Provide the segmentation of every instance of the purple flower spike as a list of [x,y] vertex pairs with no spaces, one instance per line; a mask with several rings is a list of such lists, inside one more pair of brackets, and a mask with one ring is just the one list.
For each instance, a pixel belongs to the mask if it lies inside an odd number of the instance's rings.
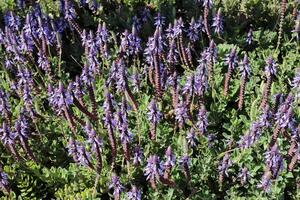
[[58,89],[57,87],[51,95],[50,93],[50,97],[49,99],[50,103],[53,107],[55,111],[57,111],[59,115],[63,112],[64,108],[68,108],[69,106],[73,104],[73,98],[71,94],[67,89],[66,91],[63,85],[60,81]]
[[142,49],[141,44],[141,40],[137,35],[135,26],[133,26],[132,29],[132,34],[131,32],[128,36],[129,47],[128,45],[129,50],[129,54],[131,55],[135,55],[137,56],[141,50]]
[[222,162],[220,162],[220,164],[218,168],[219,172],[219,177],[220,183],[222,183],[224,179],[224,176],[228,176],[228,169],[232,166],[232,162],[230,158],[230,154],[228,153],[226,153],[223,158]]
[[76,11],[75,11],[73,3],[69,0],[65,0],[64,3],[63,13],[64,13],[66,21],[67,20],[74,20],[76,17]]
[[265,71],[266,75],[270,77],[276,76],[277,74],[277,64],[271,55],[267,60],[266,62]]
[[96,132],[92,127],[90,123],[88,123],[90,122],[86,123],[86,127],[84,127],[85,130],[88,135],[88,141],[92,146],[92,151],[97,151],[99,149],[101,151],[102,151],[103,143],[102,139],[98,136],[97,136]]
[[266,171],[263,176],[261,181],[257,186],[257,187],[262,189],[266,192],[270,192],[271,190],[271,184],[272,186],[271,177],[271,173],[270,171]]
[[238,177],[240,180],[242,186],[245,185],[250,178],[250,173],[247,167],[243,167],[240,171],[238,175]]
[[149,111],[148,113],[149,121],[154,124],[158,124],[161,120],[162,116],[162,114],[159,110],[157,105],[154,99],[152,99],[149,106]]
[[11,114],[10,110],[11,108],[9,101],[9,93],[4,91],[1,87],[0,90],[0,112],[3,118],[10,118]]
[[112,189],[113,187],[114,193],[113,191],[114,199],[116,200],[120,200],[121,193],[123,192],[125,188],[121,183],[120,178],[118,176],[114,175],[113,177],[112,175],[112,182],[109,186],[109,189]]
[[279,150],[278,145],[275,143],[270,150],[265,153],[265,156],[266,164],[271,173],[272,177],[272,178],[276,179],[281,172],[283,171],[284,166],[283,157]]
[[164,165],[163,163],[165,169],[167,168],[171,168],[175,166],[176,160],[176,156],[173,154],[171,146],[169,146],[166,151],[165,154],[166,161],[164,163]]
[[0,174],[0,187],[5,188],[7,188],[9,186],[8,177],[8,176],[5,172],[1,171]]
[[136,146],[134,150],[133,163],[135,166],[138,166],[142,164],[143,157],[144,157],[142,149],[141,150],[140,146]]
[[246,40],[247,44],[251,45],[253,42],[253,32],[252,28],[250,28],[248,33],[247,36]]
[[214,27],[214,29],[215,33],[219,34],[223,33],[224,25],[224,20],[222,14],[221,9],[219,8],[217,13],[213,19],[213,22],[212,27]]
[[200,134],[201,134],[205,135],[207,131],[208,121],[207,111],[206,110],[204,106],[201,106],[203,107],[199,110],[198,117],[197,126],[199,130]]
[[237,64],[238,64],[238,60],[237,49],[235,46],[231,51],[230,54],[228,54],[225,61],[229,68],[234,69]]
[[175,110],[175,119],[176,119],[178,123],[180,128],[184,128],[183,127],[185,124],[188,118],[188,108],[186,104],[182,99],[179,104],[178,104],[176,109]]
[[144,175],[148,178],[146,178],[150,183],[154,190],[156,187],[156,185],[159,180],[160,180],[160,176],[162,175],[162,167],[160,165],[160,158],[156,155],[150,155],[150,156],[147,161],[147,164],[144,170],[145,171]]
[[186,138],[189,145],[189,146],[193,147],[197,145],[196,144],[198,141],[196,134],[193,128],[189,131],[189,132]]
[[212,8],[213,6],[213,0],[203,0],[203,6],[205,7]]
[[5,123],[7,122],[3,122],[2,127],[1,129],[0,127],[0,138],[4,146],[5,145],[11,145],[15,144],[15,141],[16,137],[15,133],[11,131],[10,127]]
[[250,76],[251,71],[249,59],[246,53],[243,60],[243,62],[240,66],[240,71],[243,79],[245,79]]
[[195,20],[196,19],[192,18],[190,24],[189,22],[189,27],[187,32],[188,32],[187,34],[189,38],[192,42],[194,42],[198,40],[199,40],[200,36],[199,34],[200,34],[202,28],[202,24],[198,23],[200,22],[195,22]]
[[159,12],[155,18],[154,17],[155,23],[154,24],[156,27],[161,26],[161,27],[164,26],[165,22],[165,18],[166,17],[162,16]]
[[140,189],[139,189],[134,185],[133,185],[131,190],[127,193],[128,197],[129,200],[141,200],[142,198],[142,193]]

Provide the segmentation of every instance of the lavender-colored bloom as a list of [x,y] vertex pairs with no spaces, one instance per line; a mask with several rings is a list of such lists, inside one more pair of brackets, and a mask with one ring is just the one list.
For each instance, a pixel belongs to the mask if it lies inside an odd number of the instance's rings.
[[189,156],[188,155],[184,155],[179,161],[180,166],[184,167],[184,165],[187,165],[189,168],[191,164],[191,160]]
[[153,24],[157,27],[158,26],[162,26],[160,27],[164,26],[165,22],[165,18],[166,17],[162,16],[159,12],[155,18],[154,17],[155,23]]
[[49,73],[50,71],[49,72],[50,68],[50,63],[47,56],[42,52],[40,50],[38,53],[38,66],[45,71]]
[[192,72],[187,78],[186,82],[183,88],[182,89],[182,94],[185,95],[189,95],[191,96],[193,92],[194,88],[194,75]]
[[292,85],[294,89],[298,89],[299,91],[300,87],[300,69],[297,69],[297,72],[295,76],[294,77],[293,82],[292,80]]
[[133,89],[133,92],[139,92],[141,87],[141,75],[139,73],[135,72],[131,77]]
[[174,33],[174,37],[177,37],[184,32],[183,31],[184,26],[182,18],[181,17],[177,20],[175,20],[174,25],[173,31]]
[[144,156],[142,149],[141,150],[140,146],[136,146],[134,150],[133,163],[136,167],[137,166],[141,164]]
[[69,0],[65,0],[64,3],[64,5],[63,12],[66,20],[72,20],[76,18],[76,13],[73,3]]
[[146,23],[150,17],[151,13],[150,15],[150,11],[149,8],[145,7],[145,9],[144,7],[141,13],[141,19],[143,23]]
[[174,65],[174,64],[178,63],[178,51],[176,47],[175,41],[174,37],[172,40],[171,38],[171,43],[169,44],[169,48],[167,56],[167,61],[170,65]]
[[134,27],[135,27],[138,32],[142,29],[143,22],[142,21],[140,17],[139,19],[139,17],[135,15],[132,19],[132,23]]
[[118,70],[116,75],[117,81],[116,79],[117,83],[117,90],[120,92],[124,92],[126,89],[126,72],[125,65],[123,59],[121,59],[117,64],[117,70]]
[[87,65],[87,63],[86,63],[82,71],[82,74],[80,76],[81,81],[87,85],[90,86],[94,84],[95,80],[95,72],[92,67],[94,66],[90,65]]
[[7,188],[9,185],[8,179],[8,175],[4,172],[1,170],[0,175],[0,187],[3,188]]
[[204,106],[199,110],[197,124],[197,126],[199,130],[200,133],[204,135],[206,134],[207,130],[208,123],[208,119],[207,112]]
[[147,160],[147,164],[144,170],[145,171],[144,175],[147,177],[146,179],[154,183],[156,183],[159,179],[159,178],[162,174],[162,167],[160,165],[160,158],[156,155],[150,155],[148,159]]
[[93,168],[91,164],[91,156],[89,152],[87,152],[86,148],[81,144],[80,143],[77,145],[78,157],[78,161],[81,165]]
[[240,71],[243,79],[245,79],[250,76],[251,71],[249,59],[246,53],[243,60],[243,62],[240,66]]
[[33,79],[31,71],[28,70],[28,68],[24,68],[18,67],[18,71],[17,76],[19,80],[17,86],[18,89],[21,90],[26,85],[31,88],[34,86]]
[[250,177],[250,173],[247,167],[243,167],[240,171],[238,175],[238,177],[240,180],[242,185],[245,185],[249,179]]
[[222,162],[220,162],[220,164],[218,168],[220,176],[221,177],[228,176],[228,169],[232,166],[232,162],[230,158],[230,154],[228,153],[226,153],[223,158]]
[[263,176],[261,181],[257,186],[258,188],[262,188],[265,192],[270,192],[272,183],[271,180],[271,173],[268,171],[266,171]]
[[214,29],[215,33],[219,34],[223,33],[224,25],[224,21],[221,10],[219,7],[217,14],[214,16],[213,21],[212,27],[214,27]]
[[253,32],[252,28],[250,28],[248,33],[247,34],[246,42],[250,45],[253,43]]
[[201,97],[203,97],[204,93],[207,91],[208,87],[208,74],[207,70],[206,63],[203,63],[200,59],[199,64],[199,66],[197,68],[194,79],[194,90],[197,95]]
[[230,54],[227,55],[226,60],[225,59],[226,65],[227,63],[230,69],[231,67],[232,71],[238,63],[237,48],[235,47],[231,50]]
[[125,188],[122,184],[119,177],[115,175],[113,176],[112,177],[112,181],[110,185],[109,186],[110,190],[111,189],[113,188],[114,192],[113,193],[115,200],[119,200],[120,198],[121,193],[123,192]]
[[176,119],[178,123],[180,128],[184,128],[183,127],[186,122],[188,118],[188,108],[186,104],[182,99],[179,103],[178,105],[177,103],[177,108],[175,110],[175,119]]
[[272,177],[276,179],[278,176],[283,170],[284,166],[283,157],[279,150],[278,145],[275,143],[271,148],[270,150],[265,153],[265,155],[266,165],[267,165],[269,170],[271,171]]
[[189,145],[189,146],[193,147],[197,145],[196,144],[198,141],[196,134],[193,128],[188,132],[188,134],[186,138]]
[[162,115],[162,114],[159,110],[157,105],[154,99],[152,99],[149,106],[149,114],[148,112],[149,121],[153,124],[157,124],[161,121]]
[[213,6],[213,0],[203,0],[203,6],[205,7],[212,8]]
[[294,96],[290,93],[283,104],[279,107],[278,111],[275,115],[276,123],[282,128],[287,128],[291,121],[293,117],[294,113],[293,114],[293,109],[292,105],[294,101]]
[[265,71],[266,75],[271,77],[272,76],[276,76],[277,74],[277,64],[271,55],[270,58],[269,56],[266,62]]
[[5,15],[4,17],[5,21],[5,25],[10,28],[14,31],[18,31],[21,24],[20,19],[20,17],[15,15],[12,11],[8,11]]
[[198,40],[199,40],[200,36],[199,34],[200,34],[202,28],[202,24],[198,23],[200,22],[195,22],[194,18],[192,18],[190,24],[189,22],[189,27],[187,32],[188,32],[187,34],[190,40],[194,42]]
[[166,159],[164,163],[164,165],[163,163],[165,169],[167,168],[171,168],[175,166],[176,161],[176,157],[174,153],[173,154],[171,146],[169,146],[166,151],[165,153],[165,157]]
[[132,55],[138,55],[138,54],[141,50],[142,49],[141,44],[141,40],[137,35],[136,31],[135,26],[133,26],[132,31],[133,32],[128,35],[128,39],[129,47],[128,45],[129,50],[129,54]]
[[67,89],[66,91],[61,81],[59,84],[59,87],[54,90],[50,95],[49,99],[50,103],[56,111],[60,114],[63,112],[64,108],[68,108],[72,103],[73,105],[73,98],[71,94]]
[[271,127],[271,123],[270,123],[273,117],[273,114],[270,109],[269,106],[266,106],[263,110],[263,112],[259,118],[259,123],[260,123],[262,127],[268,128]]
[[16,122],[15,123],[15,133],[16,137],[20,139],[21,140],[28,139],[30,135],[29,124],[29,120],[27,116],[26,115],[25,111],[22,111],[20,114],[20,116]]
[[92,151],[96,151],[96,149],[100,149],[100,151],[102,151],[103,143],[102,139],[98,136],[97,136],[96,132],[92,127],[90,123],[87,123],[85,127],[84,126],[85,131],[88,135],[88,141],[91,145],[92,143]]
[[210,134],[207,136],[208,142],[208,147],[211,148],[214,144],[216,142],[217,136],[214,134]]
[[133,185],[131,190],[127,193],[128,197],[129,200],[141,200],[142,198],[142,193],[140,189],[139,189],[134,185]]
[[166,34],[166,37],[169,39],[171,39],[175,37],[174,31],[173,27],[171,23],[169,23],[169,25],[167,29],[165,30]]
[[5,121],[4,121],[2,125],[2,128],[0,128],[0,138],[4,146],[5,145],[10,145],[15,144],[15,141],[16,137],[15,133],[11,131],[10,127],[7,125]]
[[10,107],[9,98],[9,93],[4,91],[1,87],[0,89],[0,112],[2,116],[2,117],[6,117],[6,115],[10,112],[10,108],[12,107]]

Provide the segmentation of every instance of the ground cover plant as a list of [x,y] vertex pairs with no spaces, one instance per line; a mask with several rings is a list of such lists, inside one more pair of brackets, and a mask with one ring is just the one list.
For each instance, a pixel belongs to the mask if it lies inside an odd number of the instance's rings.
[[0,77],[0,195],[2,199],[187,199],[299,199],[300,195],[300,118],[299,103],[300,81],[300,1],[241,0],[133,1],[62,0],[56,1],[44,0],[39,2],[22,0],[1,0],[0,60],[1,64]]

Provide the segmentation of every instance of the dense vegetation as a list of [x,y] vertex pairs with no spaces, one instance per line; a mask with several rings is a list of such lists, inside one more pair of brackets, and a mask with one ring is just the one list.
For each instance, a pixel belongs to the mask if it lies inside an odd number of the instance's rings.
[[95,0],[42,0],[38,2],[27,0],[2,0],[0,4],[1,11],[0,50],[1,64],[0,77],[0,196],[4,199],[220,199],[300,199],[300,118],[299,103],[300,81],[300,1],[242,0],[191,0],[183,1],[167,0],[161,1],[127,0],[123,1]]

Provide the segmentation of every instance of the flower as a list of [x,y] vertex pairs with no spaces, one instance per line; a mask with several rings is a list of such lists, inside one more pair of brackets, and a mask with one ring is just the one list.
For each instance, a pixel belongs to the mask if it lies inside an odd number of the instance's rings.
[[206,134],[207,130],[208,123],[208,119],[207,112],[204,106],[203,105],[199,111],[198,116],[197,126],[199,130],[200,133],[204,135]]
[[155,20],[154,25],[157,26],[164,26],[165,22],[165,18],[166,17],[162,16],[159,12],[156,17],[153,19]]
[[184,128],[183,127],[187,120],[188,116],[188,109],[186,103],[182,100],[177,104],[177,108],[175,110],[175,119],[176,119],[178,123],[180,128]]
[[230,54],[228,54],[225,60],[226,64],[230,65],[229,66],[229,69],[230,67],[233,71],[234,68],[238,63],[237,48],[235,47],[231,50]]
[[157,105],[154,99],[152,99],[149,106],[149,110],[148,115],[149,121],[153,124],[157,124],[161,121],[162,115],[162,114],[159,110]]
[[243,62],[240,66],[240,71],[243,79],[245,79],[250,76],[251,71],[249,59],[246,53],[244,56]]
[[261,181],[257,186],[258,188],[262,188],[265,192],[270,192],[272,182],[271,181],[271,173],[268,171],[266,171],[263,176]]
[[278,145],[275,143],[271,148],[270,150],[265,153],[265,156],[266,164],[272,175],[272,177],[276,179],[278,177],[279,173],[283,171],[284,165],[283,161],[283,157],[279,150]]
[[214,27],[215,33],[221,34],[222,32],[223,34],[224,25],[224,21],[221,10],[219,7],[217,14],[214,16],[213,21],[212,27]]
[[127,193],[129,199],[132,200],[141,200],[142,198],[142,194],[140,189],[139,189],[134,185],[133,185],[131,190]]
[[228,176],[228,169],[232,166],[232,162],[230,158],[230,154],[229,153],[225,153],[224,157],[223,158],[222,163],[221,161],[218,167],[219,172],[220,176],[220,180],[222,183],[224,175],[227,176]]
[[270,58],[269,56],[266,62],[265,68],[265,72],[267,76],[276,76],[277,74],[277,64],[273,58],[271,55]]
[[189,145],[189,146],[193,147],[196,146],[197,141],[198,141],[197,137],[193,128],[192,127],[188,133],[187,137],[186,138]]
[[133,164],[136,166],[140,165],[142,163],[143,157],[143,155],[144,157],[143,152],[140,146],[138,144],[136,147],[135,145],[134,151]]
[[0,138],[4,146],[5,145],[10,145],[15,144],[16,134],[13,132],[11,130],[7,123],[4,121],[2,124],[2,128],[0,128]]
[[166,149],[165,156],[166,160],[163,165],[164,165],[164,168],[171,168],[175,166],[176,160],[176,156],[173,154],[171,146],[168,146],[167,151]]
[[61,114],[63,112],[64,108],[68,108],[69,106],[73,104],[73,98],[71,93],[67,90],[66,91],[62,83],[63,82],[59,82],[59,84],[58,88],[55,88],[54,91],[49,94],[49,101],[52,106],[56,112],[57,110],[58,114]]
[[112,180],[111,184],[109,185],[109,189],[112,189],[113,187],[114,191],[113,194],[115,199],[118,200],[120,199],[120,194],[124,191],[125,187],[122,185],[119,177],[115,175],[113,175],[111,180]]
[[201,22],[200,24],[198,20],[196,23],[194,18],[192,18],[190,24],[189,22],[189,27],[187,31],[187,35],[192,42],[194,42],[198,40],[199,40],[200,36],[199,34],[200,34],[203,24]]
[[159,178],[162,174],[162,167],[160,165],[160,158],[156,155],[150,155],[148,159],[147,160],[147,164],[144,170],[145,171],[144,175],[146,176],[146,180],[148,180],[154,182],[158,182]]
[[242,169],[241,167],[240,173],[239,171],[238,177],[240,180],[242,185],[245,185],[247,181],[248,181],[250,177],[250,173],[247,167],[243,167]]
[[248,34],[247,32],[247,36],[246,41],[249,45],[253,43],[253,32],[252,28],[250,28]]

